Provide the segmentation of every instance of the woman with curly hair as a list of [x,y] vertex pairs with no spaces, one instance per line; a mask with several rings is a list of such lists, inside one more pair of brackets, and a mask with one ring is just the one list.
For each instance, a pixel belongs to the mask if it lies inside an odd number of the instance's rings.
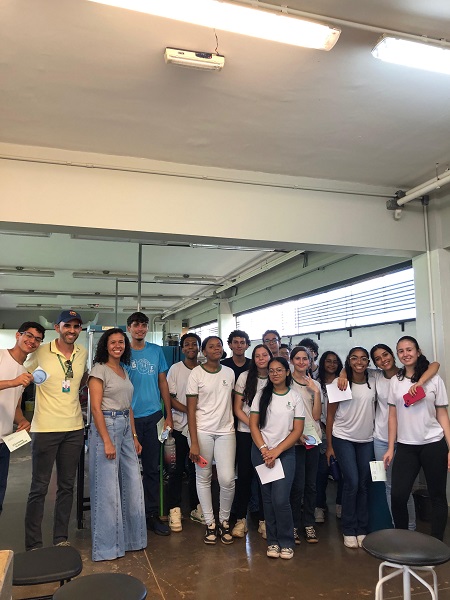
[[371,478],[369,462],[373,459],[373,435],[376,395],[375,379],[367,368],[370,361],[368,351],[361,347],[353,347],[346,358],[344,367],[352,393],[352,399],[330,404],[328,406],[326,430],[327,434],[327,461],[334,455],[339,463],[343,477],[342,510],[342,529],[345,547],[360,548],[368,530],[368,492]]
[[[240,375],[235,385],[234,406],[234,412],[239,421],[236,434],[236,458],[238,474],[235,499],[237,520],[232,532],[233,537],[243,538],[247,530],[246,515],[251,493],[251,487],[254,470],[251,460],[251,453],[252,441],[249,422],[252,403],[256,393],[264,387],[268,380],[268,363],[273,355],[266,345],[260,344],[253,349],[249,370]],[[265,525],[262,498],[260,498],[258,531],[265,536]]]
[[405,405],[404,395],[410,391],[411,385],[418,382],[429,367],[430,363],[422,353],[416,339],[409,336],[403,336],[397,343],[397,355],[403,366],[391,380],[388,401],[389,406],[388,449],[384,456],[385,467],[389,467],[394,457],[395,443],[397,438],[397,447],[392,469],[392,488],[391,495],[393,520],[396,528],[408,529],[408,517],[407,502],[415,480],[422,466],[432,504],[431,523],[431,535],[442,540],[444,535],[448,514],[446,491],[447,473],[450,468],[450,426],[448,412],[448,399],[444,383],[438,374],[421,385],[425,396],[410,406]]
[[137,438],[131,405],[133,387],[123,366],[130,363],[131,352],[129,340],[121,329],[115,328],[106,331],[101,337],[98,343],[93,365],[88,382],[93,420],[90,432],[89,458],[91,506],[92,557],[93,561],[112,560],[125,555],[125,551],[140,550],[147,546],[147,533],[142,482],[138,458],[141,448]]

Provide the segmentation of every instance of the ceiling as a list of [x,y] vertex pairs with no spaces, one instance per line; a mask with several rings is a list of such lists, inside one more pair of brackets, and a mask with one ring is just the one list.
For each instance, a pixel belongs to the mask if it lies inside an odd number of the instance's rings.
[[[437,162],[444,171],[450,156],[450,77],[382,63],[369,54],[381,34],[343,25],[341,36],[333,51],[327,52],[298,48],[218,31],[219,52],[227,58],[222,73],[183,69],[164,63],[163,54],[165,46],[214,52],[216,42],[212,30],[80,0],[0,0],[0,75],[2,83],[0,98],[0,142],[145,158],[178,163],[343,181],[405,190],[434,176]],[[68,234],[54,233],[48,239],[0,235],[0,267],[54,269],[55,278],[2,276],[2,290],[34,290],[34,292],[0,294],[0,310],[25,304],[88,307],[91,303],[114,307],[115,280],[75,279],[73,271],[104,271],[137,274],[137,244],[73,240]],[[450,2],[441,0],[287,0],[290,8],[368,25],[443,39],[450,30]],[[179,247],[143,246],[143,272],[147,279],[159,274],[215,276],[225,282],[268,257],[266,253]],[[161,296],[141,303],[159,312],[211,291],[211,286],[152,284],[143,284],[142,296]],[[123,308],[136,304],[136,283],[120,283],[119,292],[130,294],[120,301]],[[111,298],[75,298],[82,293],[111,293]],[[35,291],[62,292],[66,295],[38,296]]]

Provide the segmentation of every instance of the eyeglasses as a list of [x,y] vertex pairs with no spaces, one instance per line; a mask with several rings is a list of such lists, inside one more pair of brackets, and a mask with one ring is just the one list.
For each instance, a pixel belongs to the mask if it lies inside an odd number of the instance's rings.
[[65,364],[66,368],[66,372],[65,375],[67,379],[72,379],[74,376],[72,364],[72,361],[70,360],[66,360],[64,364]]
[[36,342],[38,344],[42,343],[43,339],[43,338],[35,336],[31,333],[27,331],[23,332],[19,332],[21,333],[19,334],[24,336],[31,341],[32,340]]
[[279,342],[278,338],[274,338],[268,339],[267,338],[263,340],[264,343],[269,344],[277,342]]
[[286,372],[284,369],[280,368],[276,369],[269,369],[269,374],[271,375],[278,374],[276,375],[282,374]]
[[368,364],[369,360],[367,357],[361,357],[353,355],[349,357],[349,360],[353,362],[359,362]]

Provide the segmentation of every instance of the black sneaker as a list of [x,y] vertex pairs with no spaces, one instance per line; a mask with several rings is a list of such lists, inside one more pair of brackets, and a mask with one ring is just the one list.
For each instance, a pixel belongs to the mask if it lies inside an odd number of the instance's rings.
[[154,515],[149,515],[146,520],[148,530],[152,531],[156,534],[162,536],[166,536],[170,535],[170,530],[169,526],[162,522],[158,516]]
[[215,522],[211,524],[206,526],[206,530],[204,538],[204,543],[210,545],[215,545],[217,541],[217,532]]
[[224,521],[219,525],[218,529],[218,533],[221,539],[221,542],[226,545],[232,544],[234,541],[233,537],[231,533],[230,528],[228,521]]
[[301,543],[300,537],[297,528],[294,528],[294,541],[296,545],[300,545]]
[[315,530],[313,526],[307,526],[309,527],[305,527],[305,536],[307,543],[316,543],[319,541],[316,534]]

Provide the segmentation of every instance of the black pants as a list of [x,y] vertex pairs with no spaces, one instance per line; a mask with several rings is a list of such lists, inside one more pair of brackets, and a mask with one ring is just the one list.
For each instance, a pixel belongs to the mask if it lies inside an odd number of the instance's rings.
[[189,447],[187,439],[181,432],[174,429],[172,433],[175,440],[176,448],[176,464],[175,471],[169,474],[168,487],[168,508],[171,509],[177,507],[181,507],[182,483],[183,473],[187,462],[188,467],[189,505],[189,511],[195,509],[199,503],[196,488],[196,482],[195,465],[189,458]]
[[[236,434],[236,459],[238,472],[238,476],[236,484],[235,507],[236,515],[238,519],[246,518],[248,505],[251,495],[251,486],[253,477],[257,477],[254,467],[251,460],[251,450],[253,443],[250,433],[237,431]],[[264,512],[260,486],[258,477],[259,514],[259,520],[264,520]]]
[[446,494],[448,450],[445,438],[437,442],[421,445],[413,445],[398,443],[392,471],[392,491],[391,495],[393,520],[396,528],[408,529],[408,519],[407,502],[417,475],[422,467],[424,472],[432,506],[431,529],[431,535],[443,541],[448,515],[448,510]]

